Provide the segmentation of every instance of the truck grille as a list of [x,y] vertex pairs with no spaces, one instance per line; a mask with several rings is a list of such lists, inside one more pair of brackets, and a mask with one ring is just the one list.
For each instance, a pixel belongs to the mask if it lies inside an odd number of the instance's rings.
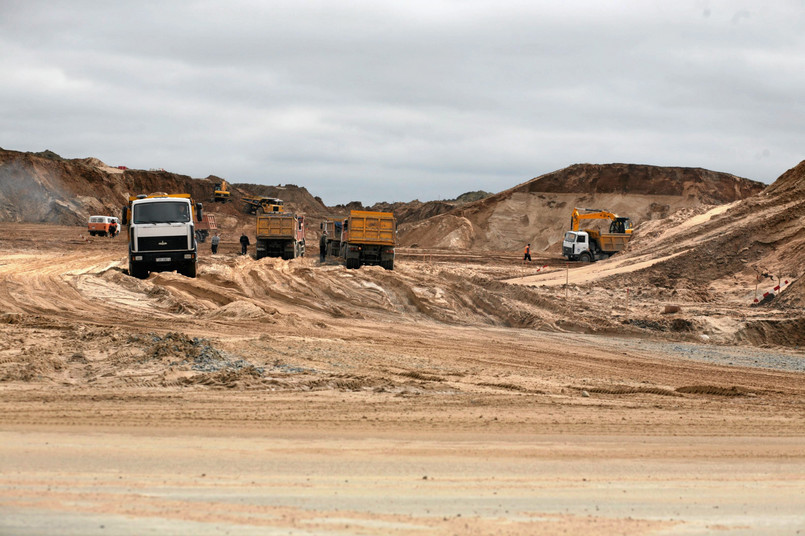
[[159,237],[139,237],[137,245],[139,251],[179,250],[184,250],[188,249],[188,241],[187,236],[183,235],[179,236]]

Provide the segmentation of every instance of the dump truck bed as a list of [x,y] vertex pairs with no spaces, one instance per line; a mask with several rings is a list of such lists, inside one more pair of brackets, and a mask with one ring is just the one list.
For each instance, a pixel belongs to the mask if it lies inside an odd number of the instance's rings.
[[393,213],[383,212],[357,211],[353,210],[350,214],[347,227],[343,232],[345,236],[342,240],[353,244],[364,244],[394,246],[396,233],[395,226],[395,219]]
[[594,230],[586,229],[591,238],[593,238],[597,240],[603,252],[612,253],[623,250],[628,244],[632,235],[624,233],[600,233]]
[[601,234],[600,243],[602,250],[606,252],[615,252],[623,250],[627,245],[631,237],[629,234]]
[[196,229],[201,230],[214,231],[218,229],[216,223],[215,216],[211,214],[204,214],[202,220],[196,224]]
[[296,235],[296,224],[297,220],[292,213],[278,213],[274,214],[266,214],[258,216],[257,223],[256,234],[257,238],[272,239],[282,239],[280,238],[294,239]]

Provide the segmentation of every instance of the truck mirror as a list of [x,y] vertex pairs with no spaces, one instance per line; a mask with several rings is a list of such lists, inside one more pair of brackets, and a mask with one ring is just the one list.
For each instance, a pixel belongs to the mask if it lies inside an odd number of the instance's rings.
[[197,204],[196,202],[196,211],[197,221],[202,221],[203,215],[203,210],[202,203],[198,202]]
[[121,220],[121,225],[125,225],[128,224],[128,209],[127,205],[122,207],[121,217],[120,222]]

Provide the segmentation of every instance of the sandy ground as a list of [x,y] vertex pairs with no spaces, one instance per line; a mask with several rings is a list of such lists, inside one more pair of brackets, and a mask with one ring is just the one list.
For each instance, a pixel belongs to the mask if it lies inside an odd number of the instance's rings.
[[[735,346],[702,342],[701,333],[654,332],[612,321],[612,304],[583,309],[584,293],[602,290],[575,288],[568,304],[557,290],[499,283],[538,269],[504,259],[492,263],[445,253],[401,255],[393,273],[374,267],[349,272],[334,261],[322,266],[312,257],[286,262],[237,256],[235,243],[226,241],[215,258],[204,248],[197,280],[161,273],[141,282],[125,274],[125,243],[120,239],[88,239],[80,228],[2,224],[0,228],[0,331],[0,534],[576,534],[805,534],[805,356],[799,348]],[[731,325],[745,313],[712,301],[712,325]],[[646,288],[636,294],[633,313],[658,306],[658,296]]]

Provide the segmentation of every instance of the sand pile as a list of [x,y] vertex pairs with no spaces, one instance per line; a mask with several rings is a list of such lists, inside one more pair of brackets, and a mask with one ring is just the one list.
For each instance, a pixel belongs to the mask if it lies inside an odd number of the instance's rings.
[[[400,227],[401,244],[433,248],[463,247],[494,251],[519,250],[528,242],[535,251],[543,250],[551,254],[560,254],[562,236],[568,228],[570,215],[574,207],[603,209],[632,218],[636,224],[669,216],[677,210],[727,203],[747,197],[762,191],[764,184],[730,175],[697,168],[661,167],[625,164],[592,165],[580,164],[538,177],[508,190],[427,220]],[[466,227],[468,223],[471,229],[460,233],[466,239],[460,243],[448,230],[454,226]]]
[[[760,275],[763,286],[774,287],[773,280],[801,278],[805,261],[805,161],[787,172],[760,194],[729,206],[721,207],[683,221],[673,218],[654,223],[648,233],[637,235],[627,255],[668,258],[651,268],[634,274],[632,278],[647,278],[665,286],[683,287],[692,283],[704,284],[734,276],[754,280]],[[801,293],[801,285],[792,285],[778,297],[793,302],[793,295]]]

